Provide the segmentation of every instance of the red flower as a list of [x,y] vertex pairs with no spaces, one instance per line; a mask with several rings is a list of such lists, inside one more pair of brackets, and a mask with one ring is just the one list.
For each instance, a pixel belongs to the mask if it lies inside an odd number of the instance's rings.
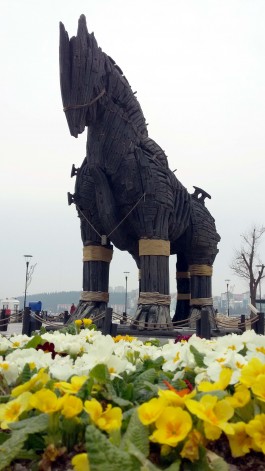
[[54,359],[57,353],[54,348],[55,348],[55,345],[53,343],[49,343],[48,341],[43,344],[44,345],[39,344],[36,346],[36,350],[42,350],[46,353],[51,352],[52,356],[52,359]]

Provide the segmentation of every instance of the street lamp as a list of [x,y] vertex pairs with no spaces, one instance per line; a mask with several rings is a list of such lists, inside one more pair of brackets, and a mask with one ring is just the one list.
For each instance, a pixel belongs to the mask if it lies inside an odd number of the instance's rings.
[[125,294],[125,317],[127,314],[127,284],[128,274],[131,272],[126,272],[126,271],[124,272],[125,276],[126,285]]
[[260,313],[261,311],[261,274],[264,268],[264,264],[259,264],[255,266],[260,268],[262,269],[258,271],[260,277],[259,284],[259,289],[260,305]]
[[229,284],[230,280],[228,279],[226,279],[225,282],[226,282],[227,292],[227,312],[229,318]]
[[26,302],[26,297],[28,284],[29,272],[29,262],[32,257],[32,255],[24,255],[26,263],[26,276],[25,285],[24,302],[24,310],[25,312]]

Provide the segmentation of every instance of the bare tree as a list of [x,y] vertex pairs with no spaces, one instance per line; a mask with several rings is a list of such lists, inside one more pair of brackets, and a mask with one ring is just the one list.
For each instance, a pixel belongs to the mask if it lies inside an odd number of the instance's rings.
[[254,225],[247,233],[241,235],[242,245],[240,250],[236,250],[230,267],[237,276],[246,279],[249,285],[250,293],[250,298],[252,306],[256,306],[256,298],[257,288],[260,282],[265,276],[264,272],[265,266],[261,261],[257,250],[265,231],[265,227],[262,226],[258,227]]

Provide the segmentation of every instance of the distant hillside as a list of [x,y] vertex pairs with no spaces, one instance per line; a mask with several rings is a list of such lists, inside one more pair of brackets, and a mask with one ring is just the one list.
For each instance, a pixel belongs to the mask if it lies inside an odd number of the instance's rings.
[[[59,311],[63,311],[68,308],[63,308],[64,304],[66,306],[73,304],[77,305],[80,297],[80,291],[70,291],[66,292],[62,291],[63,292],[43,293],[39,293],[32,295],[27,295],[26,304],[28,305],[29,302],[33,302],[42,301],[42,309],[53,312],[57,312],[57,308],[60,304],[62,306],[58,308]],[[115,292],[110,292],[110,296],[109,305],[125,304],[125,293]],[[23,308],[24,300],[24,296],[18,296],[17,298],[20,302],[20,308]],[[128,292],[128,302],[132,293]]]

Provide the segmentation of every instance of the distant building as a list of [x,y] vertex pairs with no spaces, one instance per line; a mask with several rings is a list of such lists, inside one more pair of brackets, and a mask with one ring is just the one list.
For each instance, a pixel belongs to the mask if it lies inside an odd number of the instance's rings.
[[1,302],[0,309],[5,309],[11,313],[18,313],[19,309],[19,300],[18,300],[14,298],[4,298],[6,299],[2,299]]

